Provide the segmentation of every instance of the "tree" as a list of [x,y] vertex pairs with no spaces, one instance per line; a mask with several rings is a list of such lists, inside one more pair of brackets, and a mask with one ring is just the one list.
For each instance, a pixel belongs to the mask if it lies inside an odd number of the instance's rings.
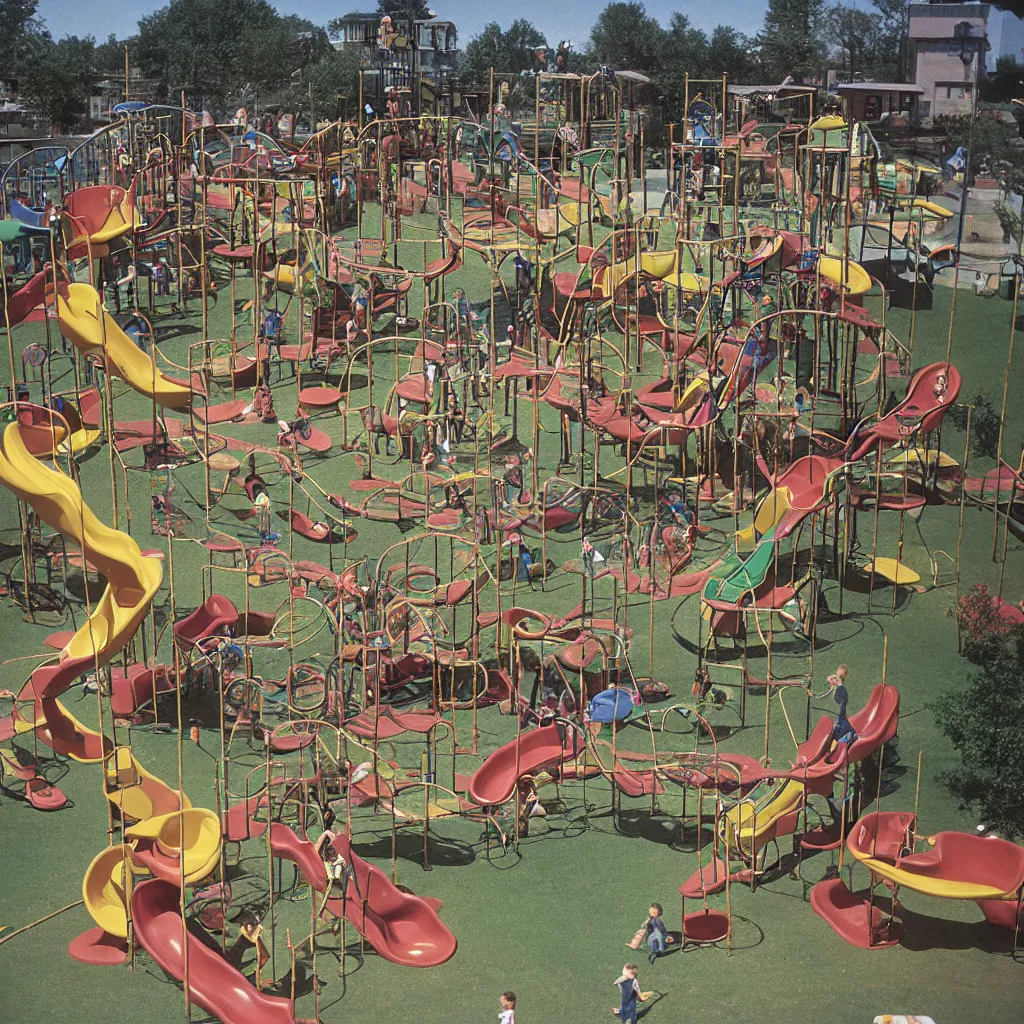
[[969,115],[940,115],[935,118],[935,126],[946,135],[952,148],[965,147],[969,149],[969,170],[973,177],[984,163],[992,170],[1002,167],[1019,168],[1024,164],[1024,144],[1016,124],[1004,122],[997,111],[983,111],[972,123]]
[[825,30],[829,38],[844,53],[848,72],[851,78],[873,64],[878,43],[878,34],[875,19],[865,11],[843,5],[836,5],[827,10],[824,20]]
[[1019,96],[1021,92],[1024,79],[1024,66],[1012,55],[1002,55],[997,60],[995,73],[987,77],[981,84],[981,98],[989,102],[1004,103]]
[[756,70],[756,61],[754,57],[754,45],[751,39],[739,32],[731,26],[719,25],[714,30],[708,43],[707,66],[729,75],[729,80],[741,83],[750,81]]
[[[661,67],[666,44],[666,33],[655,19],[647,14],[642,2],[614,2],[608,4],[599,15],[591,32],[591,48],[598,61],[615,69],[631,70],[655,77]],[[677,14],[672,23],[678,18],[688,27],[688,21]]]
[[55,132],[61,133],[71,131],[87,113],[90,90],[96,76],[94,68],[94,42],[92,38],[66,37],[55,44],[39,47],[23,62],[22,91],[49,119]]
[[908,81],[908,41],[910,16],[909,7],[911,0],[872,0],[873,6],[878,13],[876,67],[880,80],[902,82]]
[[43,25],[36,17],[38,4],[37,0],[0,0],[0,67],[6,75],[18,69],[26,54],[41,42],[49,40],[49,36]]
[[432,13],[424,0],[381,0],[378,4],[378,10],[382,17],[386,15],[390,16],[394,22],[429,18]]
[[685,89],[685,77],[700,78],[712,73],[720,74],[721,70],[709,61],[709,41],[704,32],[693,27],[686,16],[677,12],[672,15],[668,29],[663,33],[661,53],[658,61],[660,68],[656,78],[656,83],[663,96],[666,113],[675,119],[682,115]]
[[821,71],[825,55],[821,37],[821,25],[823,13],[823,0],[769,0],[762,31],[757,40],[763,72],[770,80],[781,83],[788,75],[799,82]]
[[1012,840],[1024,837],[1024,688],[1019,684],[1024,667],[1024,628],[1011,625],[995,613],[991,596],[984,587],[977,587],[962,598],[957,611],[965,656],[980,668],[969,676],[966,688],[944,692],[932,707],[939,725],[960,757],[960,765],[940,775],[940,779],[963,808],[979,812],[982,822]]
[[111,33],[105,42],[96,44],[94,51],[94,58],[96,69],[100,72],[111,72],[116,70],[121,71],[124,66],[124,51],[126,44],[130,49],[130,55],[134,58],[133,49],[138,40],[131,38],[120,41],[115,34]]
[[[160,78],[174,91],[184,88],[213,96],[225,96],[229,91],[250,80],[255,73],[262,77],[266,69],[255,69],[251,62],[254,54],[266,53],[259,42],[282,20],[265,0],[172,0],[167,6],[139,21],[138,59],[149,75]],[[272,62],[275,67],[280,65],[283,54],[274,53]]]
[[547,45],[545,38],[530,22],[517,18],[505,32],[496,22],[488,23],[481,32],[468,42],[460,69],[460,79],[467,87],[484,90],[488,88],[491,67],[498,73],[517,75],[524,71],[533,69],[535,63],[534,50]]

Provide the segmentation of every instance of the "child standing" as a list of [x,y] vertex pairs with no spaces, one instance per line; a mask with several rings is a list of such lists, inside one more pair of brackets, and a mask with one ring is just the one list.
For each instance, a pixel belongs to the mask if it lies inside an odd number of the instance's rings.
[[500,1003],[501,1009],[499,1015],[499,1024],[515,1024],[515,1018],[516,996],[514,992],[510,991],[505,991],[500,998]]
[[637,964],[625,964],[622,973],[615,983],[620,992],[620,1004],[618,1008],[612,1007],[612,1013],[620,1018],[621,1024],[637,1024],[637,1001],[645,1001],[637,979],[639,968]]
[[667,931],[663,919],[663,907],[657,903],[652,903],[649,908],[649,916],[645,926],[647,935],[647,944],[650,951],[649,960],[652,965],[660,954],[664,952],[667,938]]
[[856,739],[856,735],[847,717],[848,692],[845,684],[848,671],[846,664],[841,664],[833,675],[829,676],[828,683],[833,690],[834,700],[838,707],[833,734],[833,739],[838,743],[844,742],[851,743]]

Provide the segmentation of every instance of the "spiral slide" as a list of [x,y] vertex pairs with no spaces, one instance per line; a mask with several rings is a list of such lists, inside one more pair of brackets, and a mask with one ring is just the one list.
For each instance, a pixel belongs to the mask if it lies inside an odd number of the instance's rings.
[[167,410],[186,411],[193,400],[193,390],[186,384],[169,377],[154,369],[152,361],[118,325],[102,305],[100,296],[92,286],[84,283],[74,283],[61,288],[57,297],[57,310],[61,331],[83,353],[104,352],[112,370],[134,389]]
[[76,542],[88,562],[109,582],[89,617],[64,646],[58,664],[38,667],[21,696],[35,698],[35,724],[39,737],[59,753],[87,762],[100,761],[109,750],[109,740],[84,726],[65,711],[56,699],[82,674],[108,663],[132,638],[146,614],[163,578],[161,562],[144,556],[132,537],[103,525],[85,503],[79,488],[71,479],[39,462],[26,448],[17,422],[6,427],[0,443],[0,482],[33,507],[44,523]]

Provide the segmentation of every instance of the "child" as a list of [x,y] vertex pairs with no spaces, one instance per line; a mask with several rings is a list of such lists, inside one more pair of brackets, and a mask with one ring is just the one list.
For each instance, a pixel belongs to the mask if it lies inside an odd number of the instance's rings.
[[667,936],[667,932],[662,918],[663,909],[659,903],[652,903],[649,908],[649,916],[645,926],[647,937],[647,944],[650,951],[649,960],[652,965],[660,954],[664,952]]
[[500,1024],[515,1024],[515,1017],[516,997],[514,992],[510,991],[506,991],[501,995],[500,1000],[501,1010],[499,1014],[499,1020]]
[[644,995],[641,991],[637,978],[639,967],[635,964],[625,964],[621,975],[614,984],[620,989],[620,1008],[611,1007],[611,1012],[619,1017],[622,1024],[637,1024],[637,1000],[645,1001]]
[[844,742],[851,743],[856,739],[856,735],[847,717],[848,693],[845,684],[848,671],[846,664],[839,664],[835,674],[829,676],[828,682],[834,693],[834,699],[838,707],[833,734],[833,739],[838,743]]

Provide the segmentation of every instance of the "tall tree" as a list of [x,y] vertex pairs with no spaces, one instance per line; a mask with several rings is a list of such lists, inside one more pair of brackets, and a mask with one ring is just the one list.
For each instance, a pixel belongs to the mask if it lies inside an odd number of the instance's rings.
[[591,48],[598,61],[615,69],[632,70],[654,77],[661,68],[666,41],[666,32],[655,19],[647,14],[644,4],[639,2],[614,2],[608,4],[598,16],[591,33]]
[[378,9],[381,16],[388,15],[395,21],[400,20],[412,20],[429,18],[431,13],[427,3],[422,0],[379,0]]
[[253,40],[281,19],[266,0],[172,0],[167,6],[140,20],[138,52],[140,63],[151,76],[162,78],[171,90],[186,89],[199,91],[211,96],[222,96],[240,84],[249,81],[253,68],[248,62],[252,54]]
[[876,19],[866,12],[859,9],[839,4],[828,9],[824,19],[825,31],[830,40],[842,51],[850,77],[874,66],[878,42],[878,31]]
[[36,17],[38,5],[37,0],[0,0],[0,70],[5,76],[14,74],[18,69],[21,61],[29,50],[33,48],[41,41],[49,38],[44,26]]
[[685,15],[676,12],[672,16],[668,29],[664,32],[656,83],[664,98],[664,107],[667,114],[675,119],[681,116],[684,99],[686,74],[693,78],[700,78],[712,73],[718,74],[721,70],[710,63],[709,56],[709,42],[705,33],[693,26]]
[[547,45],[545,38],[530,22],[517,18],[505,32],[495,21],[485,25],[484,29],[467,44],[460,68],[460,78],[469,88],[484,89],[488,87],[490,70],[492,66],[496,72],[517,75],[524,71],[533,69],[535,63],[534,50]]
[[708,43],[707,62],[709,67],[728,74],[730,81],[741,83],[750,82],[756,71],[756,63],[753,41],[731,26],[719,25],[713,31]]
[[820,73],[824,63],[825,51],[821,36],[821,25],[823,13],[823,0],[769,0],[762,30],[757,39],[763,72],[770,81],[781,82],[788,75],[799,82]]
[[963,809],[973,809],[980,814],[982,822],[1012,840],[1024,837],[1024,688],[1019,684],[1024,667],[1024,626],[1013,627],[995,611],[991,596],[984,587],[976,587],[962,597],[957,610],[965,656],[979,668],[970,677],[966,687],[944,692],[932,707],[940,727],[960,756],[960,764],[939,776]]
[[24,60],[22,76],[22,91],[49,119],[55,132],[69,132],[87,115],[90,90],[96,78],[94,67],[94,42],[92,38],[65,37],[56,43],[37,48]]
[[911,0],[872,0],[872,4],[878,13],[878,73],[880,78],[905,83],[909,77],[908,43],[910,15],[909,8]]

